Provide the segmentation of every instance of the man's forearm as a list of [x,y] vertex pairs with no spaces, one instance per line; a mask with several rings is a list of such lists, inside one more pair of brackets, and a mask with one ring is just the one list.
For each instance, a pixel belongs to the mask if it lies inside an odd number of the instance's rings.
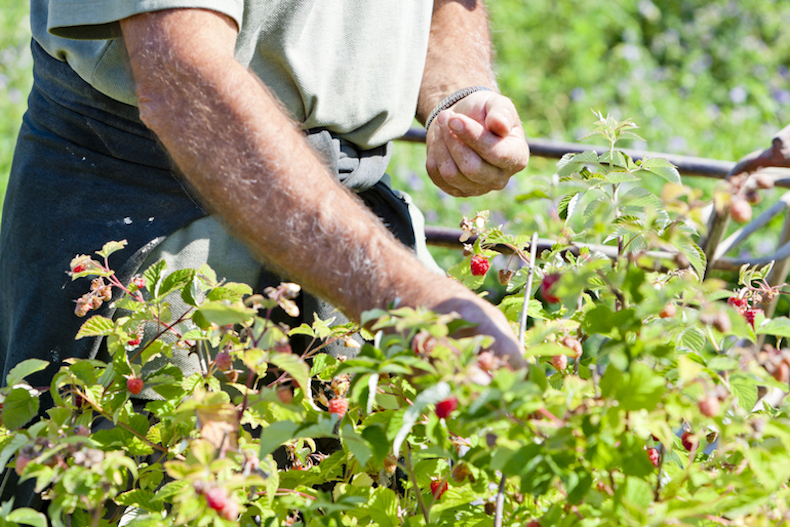
[[[158,136],[188,180],[235,234],[256,252],[306,288],[332,302],[357,320],[363,309],[382,307],[397,297],[414,297],[419,274],[424,272],[419,263],[367,212],[356,198],[334,181],[295,125],[281,111],[276,100],[258,80],[232,58],[235,29],[216,15],[187,10],[170,14],[143,15],[123,24],[133,70],[138,84],[141,118]],[[183,39],[183,31],[209,31],[209,35]],[[222,34],[219,45],[205,44],[214,33]],[[190,42],[191,49],[184,49],[182,42]],[[392,273],[395,262],[399,272]]]
[[435,0],[426,63],[417,110],[417,117],[424,123],[430,113],[443,98],[459,89],[475,85],[481,85],[497,90],[496,82],[492,67],[492,50],[487,12],[482,0]]

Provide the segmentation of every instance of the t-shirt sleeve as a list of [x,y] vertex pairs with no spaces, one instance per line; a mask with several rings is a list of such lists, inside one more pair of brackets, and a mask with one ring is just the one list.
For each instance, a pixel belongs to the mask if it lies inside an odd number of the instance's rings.
[[53,35],[64,38],[80,40],[99,40],[121,38],[120,20],[138,14],[176,8],[198,8],[211,10],[227,15],[235,21],[238,27],[241,27],[244,5],[244,0],[71,0],[49,0],[47,31]]

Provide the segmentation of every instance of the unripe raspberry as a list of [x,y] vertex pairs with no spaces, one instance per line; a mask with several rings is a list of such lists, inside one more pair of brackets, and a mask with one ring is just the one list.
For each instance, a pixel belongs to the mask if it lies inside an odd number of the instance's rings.
[[485,257],[481,255],[473,255],[470,262],[470,267],[472,275],[477,276],[481,276],[485,275],[488,271],[490,267],[489,260]]
[[790,379],[790,368],[786,362],[781,362],[777,364],[772,374],[773,378],[779,382],[783,383],[787,383]]
[[560,298],[554,295],[551,291],[555,283],[560,280],[560,275],[555,273],[544,276],[541,283],[540,290],[542,296],[547,302],[552,303],[558,303],[560,300]]
[[437,501],[441,499],[442,495],[445,493],[448,488],[448,484],[446,481],[438,480],[432,480],[430,484],[431,492]]
[[219,511],[219,515],[224,519],[230,521],[234,521],[238,519],[239,513],[239,506],[237,502],[233,499],[229,498],[224,507]]
[[562,345],[570,349],[574,352],[574,358],[579,359],[583,354],[583,349],[581,343],[576,339],[572,337],[565,337],[561,341]]
[[660,318],[674,318],[676,314],[676,307],[674,303],[668,303],[660,313]]
[[722,333],[727,333],[731,330],[732,326],[731,321],[729,317],[726,312],[720,311],[715,317],[712,324],[713,328]]
[[91,308],[93,309],[97,309],[101,306],[103,302],[101,298],[94,296],[91,299]]
[[347,399],[343,397],[339,397],[329,401],[328,407],[329,413],[337,415],[340,420],[346,413],[348,409],[349,404]]
[[559,371],[562,371],[566,369],[568,364],[568,359],[566,355],[556,355],[551,358],[552,365]]
[[284,404],[290,404],[293,400],[293,392],[290,387],[284,386],[280,386],[277,390],[277,395],[280,401]]
[[225,351],[217,353],[215,358],[214,363],[217,368],[222,371],[226,371],[230,369],[233,361],[231,355]]
[[458,401],[455,396],[451,396],[446,399],[436,404],[436,415],[440,418],[447,418],[453,411],[457,409],[458,405]]
[[744,197],[748,204],[754,205],[758,205],[762,201],[762,197],[760,193],[755,189],[750,189],[745,192]]
[[489,501],[484,504],[484,513],[490,516],[495,514],[496,508],[496,504],[493,502]]
[[228,498],[226,490],[221,487],[209,487],[203,492],[209,507],[220,512],[228,503]]
[[498,361],[494,354],[488,351],[482,351],[478,356],[478,363],[479,367],[485,371],[489,372],[496,369]]
[[83,425],[78,425],[75,430],[75,435],[83,437],[89,437],[90,435],[90,430],[86,427]]
[[84,301],[81,299],[78,300],[75,308],[75,312],[76,316],[80,317],[84,317],[91,309],[91,301]]
[[503,269],[499,271],[499,281],[501,285],[506,285],[510,283],[514,274],[514,271],[507,269]]
[[454,467],[451,473],[454,481],[460,484],[461,483],[465,482],[468,478],[472,477],[472,473],[467,463],[459,462]]
[[33,460],[36,456],[35,448],[31,445],[28,445],[16,454],[15,471],[16,473],[21,476],[25,468],[29,462]]
[[720,405],[718,399],[714,396],[708,396],[699,401],[698,404],[699,409],[702,414],[708,417],[715,417],[719,414],[720,410]]
[[138,377],[134,377],[127,379],[127,387],[128,391],[135,395],[139,394],[142,390],[144,384],[143,380]]
[[411,343],[411,347],[416,355],[430,354],[437,345],[437,339],[427,331],[423,330],[413,337]]
[[397,468],[397,460],[394,455],[390,454],[385,458],[383,465],[384,470],[386,474],[391,476],[396,472]]
[[97,291],[97,293],[102,300],[106,301],[110,301],[112,298],[112,287],[108,285],[101,288]]
[[752,207],[748,202],[740,198],[734,198],[731,204],[730,215],[733,220],[737,223],[745,223],[751,220],[752,214]]
[[132,279],[132,285],[138,289],[142,289],[146,287],[146,282],[144,277],[138,276]]

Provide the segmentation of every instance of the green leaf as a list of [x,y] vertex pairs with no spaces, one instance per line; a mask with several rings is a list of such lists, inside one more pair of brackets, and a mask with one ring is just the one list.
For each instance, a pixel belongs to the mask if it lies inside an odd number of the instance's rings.
[[159,291],[167,265],[164,260],[160,260],[144,271],[143,276],[146,282],[146,286],[154,298],[159,297]]
[[29,525],[35,527],[48,527],[46,516],[42,513],[30,508],[20,508],[12,511],[6,518],[7,521],[25,525]]
[[407,409],[404,414],[401,426],[396,435],[393,446],[393,451],[396,456],[399,456],[400,448],[418,419],[421,415],[424,408],[430,404],[435,404],[448,398],[452,391],[450,385],[442,381],[422,392],[414,399],[414,404]]
[[373,449],[369,443],[364,438],[357,434],[350,424],[345,424],[341,430],[341,438],[345,447],[349,450],[359,463],[363,469],[373,455]]
[[752,410],[757,403],[758,397],[758,391],[757,387],[760,383],[755,379],[739,373],[731,374],[730,381],[730,386],[734,394],[738,399],[738,403],[741,408],[748,412]]
[[641,169],[636,171],[635,174],[640,174],[645,172],[656,175],[672,183],[680,184],[681,180],[680,175],[676,167],[669,161],[663,158],[643,158],[641,165]]
[[26,388],[14,388],[8,394],[5,399],[2,410],[3,424],[8,430],[17,430],[21,428],[26,424],[37,414],[39,407],[39,400],[37,396],[33,396]]
[[706,335],[702,330],[696,327],[690,327],[683,332],[678,339],[677,343],[693,352],[698,353],[702,350],[707,340]]
[[259,457],[263,459],[285,442],[294,438],[296,433],[300,426],[292,421],[278,421],[264,428],[261,434]]
[[155,496],[153,492],[140,489],[135,489],[130,491],[119,494],[115,499],[118,504],[127,506],[131,506],[150,511],[156,512],[160,512],[164,510],[161,501],[155,500]]
[[254,309],[246,307],[241,304],[232,304],[224,302],[215,302],[207,301],[200,306],[196,313],[199,313],[207,321],[221,326],[225,326],[235,324],[242,324],[257,313]]
[[311,397],[310,383],[310,368],[306,362],[298,355],[289,353],[281,353],[273,352],[265,355],[264,361],[273,364],[287,373],[294,379],[303,390],[308,399]]
[[398,507],[399,501],[397,496],[392,489],[384,487],[380,487],[374,490],[368,505],[368,510],[373,521],[380,527],[393,527],[401,524],[398,515]]
[[627,411],[644,409],[651,410],[655,408],[660,401],[662,393],[666,390],[666,381],[662,376],[657,374],[644,363],[632,363],[630,372],[620,372],[617,368],[609,367],[600,382],[601,391],[604,396],[613,398],[619,402],[621,408]]
[[85,337],[106,336],[113,334],[114,328],[114,322],[110,319],[99,315],[95,315],[83,323],[74,340],[78,340]]
[[28,359],[21,362],[9,371],[6,379],[6,383],[9,387],[15,385],[21,382],[24,378],[33,373],[44,370],[49,364],[49,362],[37,359]]
[[124,248],[127,244],[126,240],[119,241],[121,242],[115,241],[107,242],[102,248],[101,250],[96,252],[101,257],[107,258],[113,253]]
[[772,319],[768,322],[758,327],[755,332],[757,334],[763,334],[776,336],[786,338],[790,338],[790,318],[786,317],[777,317]]
[[157,297],[166,295],[176,289],[182,287],[190,282],[194,274],[194,270],[190,269],[179,269],[172,272],[162,279],[161,283],[157,292]]

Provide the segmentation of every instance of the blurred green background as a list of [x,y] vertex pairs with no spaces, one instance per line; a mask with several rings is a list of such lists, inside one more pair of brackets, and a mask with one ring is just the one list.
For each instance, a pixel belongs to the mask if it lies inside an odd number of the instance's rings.
[[[593,127],[593,109],[620,118],[631,117],[640,127],[638,133],[646,140],[623,143],[624,147],[734,161],[749,152],[769,146],[771,137],[790,119],[790,2],[763,0],[706,1],[700,0],[622,0],[614,2],[599,0],[491,0],[489,7],[501,90],[513,98],[521,114],[527,136],[575,142]],[[552,229],[551,204],[519,203],[513,199],[553,173],[555,161],[533,158],[528,169],[514,178],[506,190],[475,199],[453,199],[433,188],[424,171],[424,146],[399,143],[390,170],[397,184],[408,190],[425,212],[428,224],[456,227],[462,215],[473,215],[476,210],[490,209],[495,223],[504,223],[510,232],[525,233]],[[28,49],[27,3],[0,0],[0,139],[0,188],[4,190],[15,140],[30,83],[31,60]],[[709,191],[713,182],[688,177],[687,182]],[[438,251],[439,260],[448,258]]]

